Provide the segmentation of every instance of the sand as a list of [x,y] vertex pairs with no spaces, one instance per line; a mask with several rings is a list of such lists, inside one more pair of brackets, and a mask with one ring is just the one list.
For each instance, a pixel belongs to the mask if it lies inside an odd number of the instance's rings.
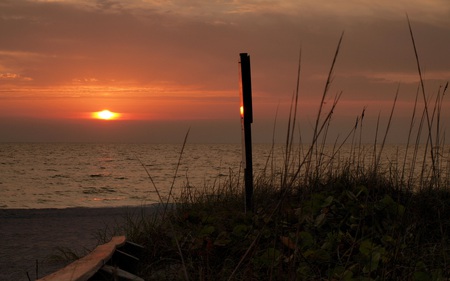
[[[28,280],[27,271],[31,280],[47,275],[65,266],[68,262],[55,261],[51,256],[62,255],[58,248],[68,248],[82,256],[99,244],[99,233],[109,233],[110,238],[113,232],[105,230],[116,228],[123,223],[127,214],[141,214],[143,210],[150,212],[154,211],[155,206],[149,207],[85,208],[53,209],[0,209],[0,281],[18,280]],[[38,276],[36,276],[36,263],[38,268]]]

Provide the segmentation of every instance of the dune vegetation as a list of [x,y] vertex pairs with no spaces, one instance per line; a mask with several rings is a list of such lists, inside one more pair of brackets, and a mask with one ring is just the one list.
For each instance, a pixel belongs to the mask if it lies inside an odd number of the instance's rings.
[[[444,143],[444,135],[440,130],[442,103],[447,86],[442,87],[433,98],[427,95],[420,70],[420,61],[416,51],[416,60],[420,81],[414,110],[411,114],[410,134],[406,136],[403,154],[390,163],[381,162],[397,97],[394,99],[385,132],[380,132],[376,129],[377,141],[370,145],[360,143],[364,128],[364,109],[342,141],[327,140],[327,131],[331,127],[334,108],[338,106],[340,95],[336,96],[333,104],[327,112],[320,106],[315,124],[313,137],[309,144],[300,144],[295,137],[299,87],[293,96],[290,117],[283,152],[283,165],[277,168],[269,156],[264,173],[254,175],[254,209],[244,213],[244,198],[242,173],[231,174],[226,182],[218,186],[199,188],[185,187],[179,197],[169,196],[170,201],[161,198],[162,208],[153,216],[131,213],[122,229],[129,239],[146,247],[145,260],[141,262],[141,275],[147,280],[447,280],[450,276],[450,229],[449,152]],[[329,93],[329,88],[341,42],[341,36],[323,91],[323,100]],[[345,157],[339,153],[344,144],[352,147]],[[411,30],[412,44],[415,50],[414,36]],[[151,181],[151,171],[147,172]]]

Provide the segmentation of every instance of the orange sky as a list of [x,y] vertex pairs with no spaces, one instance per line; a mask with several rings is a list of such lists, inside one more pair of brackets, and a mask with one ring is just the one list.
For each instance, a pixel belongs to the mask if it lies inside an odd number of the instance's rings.
[[[334,116],[331,131],[336,135],[345,135],[352,127],[357,117],[366,106],[367,137],[370,141],[377,117],[380,113],[382,125],[386,123],[396,90],[400,87],[398,104],[394,117],[391,142],[401,142],[408,127],[419,79],[405,14],[410,17],[422,66],[427,94],[433,98],[450,78],[450,3],[446,0],[405,0],[393,1],[343,0],[338,3],[325,0],[307,1],[289,0],[217,1],[195,0],[190,1],[124,0],[0,0],[0,141],[101,141],[124,142],[182,142],[186,131],[191,127],[190,142],[240,142],[238,63],[240,52],[250,53],[252,74],[254,115],[254,142],[271,142],[272,129],[278,107],[276,141],[283,141],[291,96],[295,89],[299,50],[302,49],[299,116],[301,134],[306,140],[314,122],[327,75],[340,34],[345,32],[327,103],[331,104],[336,93],[343,92]],[[120,119],[107,121],[91,120],[91,113],[104,109],[121,113]],[[444,98],[442,124],[445,131],[449,118],[449,104]]]

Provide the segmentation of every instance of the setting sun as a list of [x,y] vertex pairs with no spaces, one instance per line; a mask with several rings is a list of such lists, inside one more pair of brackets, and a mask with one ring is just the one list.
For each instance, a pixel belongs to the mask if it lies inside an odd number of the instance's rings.
[[93,118],[105,120],[109,120],[116,119],[120,116],[120,114],[113,112],[110,111],[105,109],[106,110],[98,111],[100,112],[95,112],[92,114]]

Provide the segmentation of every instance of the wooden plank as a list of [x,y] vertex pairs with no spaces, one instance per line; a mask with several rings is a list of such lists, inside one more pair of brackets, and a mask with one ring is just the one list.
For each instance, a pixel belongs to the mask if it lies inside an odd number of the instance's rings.
[[118,249],[116,249],[109,263],[109,264],[120,267],[122,269],[128,272],[136,273],[139,261],[139,259],[138,258],[130,254],[120,250],[122,250],[122,248]]
[[37,280],[38,281],[86,281],[96,273],[112,256],[117,247],[122,246],[126,241],[126,236],[116,236],[111,239],[111,241],[105,244],[97,246],[93,251],[84,257],[79,259],[75,261],[58,271]]
[[119,280],[138,281],[143,281],[145,280],[133,274],[119,268],[112,266],[108,265],[104,265],[100,270],[105,272],[114,277],[117,277],[121,279]]
[[126,243],[117,250],[119,250],[125,252],[134,256],[138,258],[139,259],[141,259],[143,256],[145,248],[143,246],[130,241],[126,241]]

